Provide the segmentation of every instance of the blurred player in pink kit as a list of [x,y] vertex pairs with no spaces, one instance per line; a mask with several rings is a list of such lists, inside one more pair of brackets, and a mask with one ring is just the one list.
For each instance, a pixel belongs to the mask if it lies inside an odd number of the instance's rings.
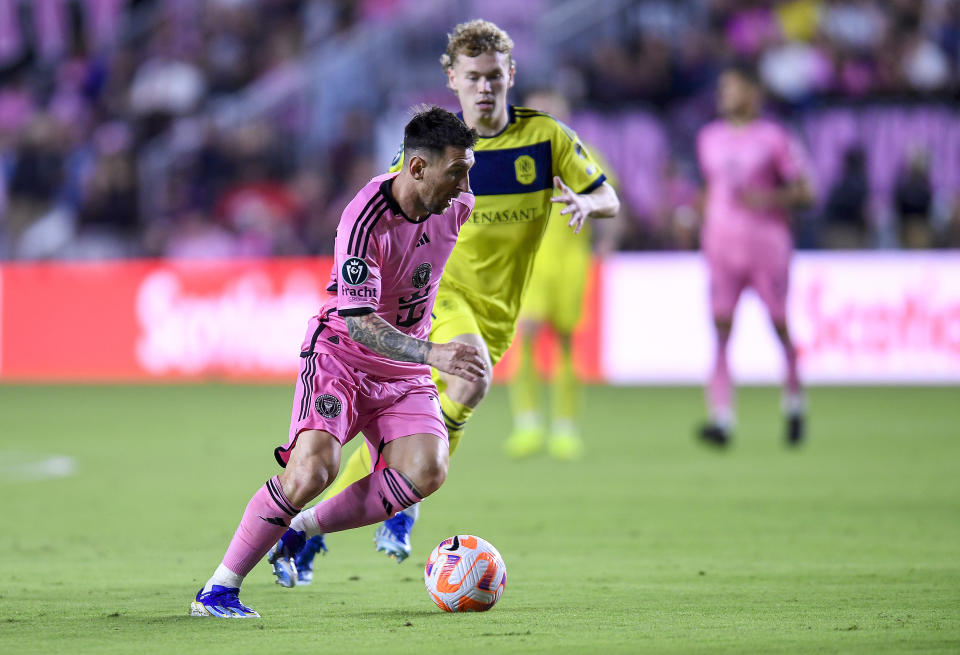
[[[438,283],[462,225],[469,219],[474,203],[467,175],[474,162],[475,133],[450,112],[435,108],[418,113],[406,126],[404,144],[406,159],[400,172],[374,177],[349,203],[342,214],[335,240],[335,273],[330,298],[309,322],[300,351],[300,367],[287,443],[273,453],[284,471],[266,482],[250,500],[220,566],[191,603],[191,615],[230,618],[260,617],[239,601],[242,580],[291,526],[292,547],[302,548],[306,537],[378,523],[429,495],[444,482],[448,463],[448,439],[430,367],[476,382],[486,375],[486,360],[475,346],[461,342],[431,343],[428,338]],[[304,505],[318,496],[338,475],[341,447],[361,431],[378,453],[374,472],[302,514]]]
[[758,81],[747,68],[730,68],[723,72],[718,81],[718,112],[722,118],[703,127],[698,135],[697,152],[706,187],[702,248],[708,265],[710,302],[716,336],[715,364],[706,390],[710,421],[700,429],[699,436],[708,443],[723,447],[729,443],[734,421],[731,380],[727,353],[735,307],[744,288],[752,287],[767,309],[783,348],[786,365],[786,375],[783,405],[787,420],[786,442],[795,446],[804,438],[804,400],[797,369],[797,356],[787,327],[786,312],[790,262],[793,251],[789,212],[812,203],[812,194],[804,156],[796,140],[779,124],[759,117],[762,95]]

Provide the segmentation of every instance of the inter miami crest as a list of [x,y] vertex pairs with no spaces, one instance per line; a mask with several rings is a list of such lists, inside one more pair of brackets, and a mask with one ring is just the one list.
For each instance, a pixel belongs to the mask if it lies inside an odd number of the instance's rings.
[[328,394],[322,394],[316,398],[315,405],[316,410],[322,417],[330,419],[334,418],[340,414],[341,410],[341,403],[339,399],[332,395]]
[[419,265],[416,269],[412,277],[412,283],[417,289],[422,288],[428,284],[432,271],[432,264],[426,262]]
[[342,267],[341,274],[342,279],[349,285],[354,286],[363,284],[367,279],[369,275],[369,269],[365,261],[359,258],[351,257],[345,261]]

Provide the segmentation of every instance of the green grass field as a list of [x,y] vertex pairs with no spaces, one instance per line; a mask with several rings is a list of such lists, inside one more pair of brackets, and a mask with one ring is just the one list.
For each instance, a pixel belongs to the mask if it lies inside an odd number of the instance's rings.
[[[549,460],[507,461],[499,453],[510,420],[506,392],[496,387],[474,418],[445,486],[425,504],[410,561],[398,566],[372,550],[372,527],[330,536],[313,586],[288,590],[277,587],[263,562],[248,577],[242,599],[262,613],[263,620],[225,621],[187,617],[190,598],[217,565],[250,494],[277,470],[270,450],[285,439],[293,387],[212,386],[156,387],[0,387],[0,492],[4,501],[0,546],[0,653],[394,653],[825,652],[960,652],[960,395],[957,388],[814,389],[811,393],[811,441],[798,452],[783,447],[776,389],[744,389],[739,396],[741,425],[735,446],[725,453],[702,449],[690,435],[702,413],[699,389],[590,388],[585,395],[588,456],[576,465]],[[447,615],[434,608],[422,585],[422,562],[438,540],[456,533],[476,533],[496,544],[508,564],[508,587],[498,607],[486,614]],[[54,453],[75,458],[75,474],[48,480],[25,480],[28,462]]]

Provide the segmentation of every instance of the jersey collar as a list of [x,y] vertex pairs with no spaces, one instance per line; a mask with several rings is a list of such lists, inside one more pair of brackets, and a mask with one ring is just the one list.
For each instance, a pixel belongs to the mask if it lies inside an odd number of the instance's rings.
[[414,224],[418,224],[424,222],[429,218],[430,214],[428,214],[419,220],[412,219],[404,213],[392,192],[392,185],[396,175],[382,181],[379,187],[387,202],[389,209],[395,214],[400,216],[407,221]]
[[[514,106],[508,103],[508,121],[504,128],[499,132],[493,135],[487,136],[478,136],[479,139],[490,139],[498,137],[508,130],[511,124],[513,124],[516,120]],[[462,110],[455,115],[463,122],[463,113]]]

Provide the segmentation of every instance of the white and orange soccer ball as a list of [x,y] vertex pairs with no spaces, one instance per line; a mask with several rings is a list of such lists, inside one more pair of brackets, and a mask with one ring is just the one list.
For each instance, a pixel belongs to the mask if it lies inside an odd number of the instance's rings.
[[490,543],[481,538],[471,535],[459,535],[444,540],[433,549],[427,560],[424,573],[425,586],[435,604],[446,612],[485,611],[493,607],[503,594],[506,582],[506,567],[500,554]]

